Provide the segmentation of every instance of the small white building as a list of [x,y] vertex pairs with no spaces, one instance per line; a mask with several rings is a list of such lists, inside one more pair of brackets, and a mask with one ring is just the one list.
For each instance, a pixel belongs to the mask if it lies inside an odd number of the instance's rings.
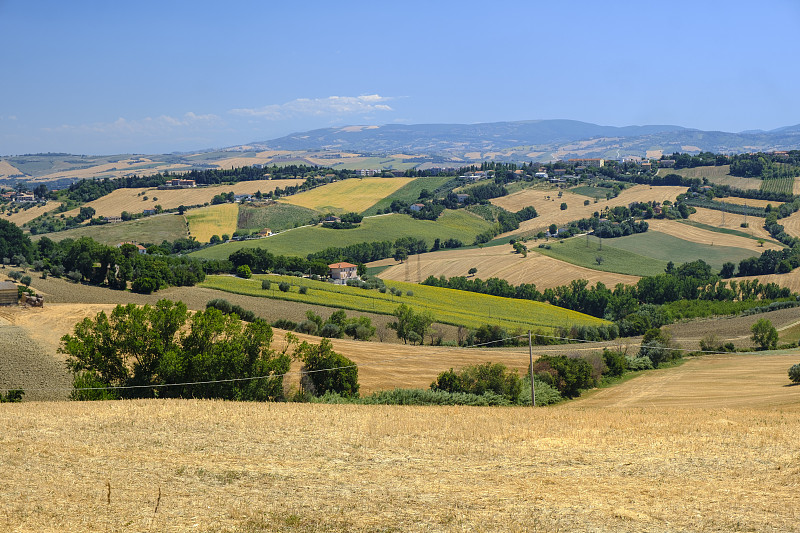
[[425,207],[424,204],[418,203],[416,203],[409,206],[410,211],[418,212],[420,211]]

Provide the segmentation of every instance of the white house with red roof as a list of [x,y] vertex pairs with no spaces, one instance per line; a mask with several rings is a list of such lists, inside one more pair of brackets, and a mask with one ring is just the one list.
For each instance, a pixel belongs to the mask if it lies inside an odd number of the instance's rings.
[[357,265],[345,262],[341,262],[328,265],[330,270],[330,277],[336,284],[343,284],[350,279],[358,279],[357,269]]

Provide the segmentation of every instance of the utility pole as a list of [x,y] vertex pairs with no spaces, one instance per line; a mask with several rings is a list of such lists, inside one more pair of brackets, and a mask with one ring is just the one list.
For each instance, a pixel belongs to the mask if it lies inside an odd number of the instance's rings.
[[529,343],[529,354],[530,368],[531,388],[532,402],[531,406],[535,408],[535,395],[534,380],[534,376],[532,356],[532,339],[531,330],[528,331]]

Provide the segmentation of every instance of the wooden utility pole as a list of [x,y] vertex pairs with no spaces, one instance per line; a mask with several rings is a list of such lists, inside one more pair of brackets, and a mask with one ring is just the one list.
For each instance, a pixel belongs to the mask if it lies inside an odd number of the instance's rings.
[[532,337],[531,330],[528,331],[529,343],[529,353],[530,369],[531,387],[532,403],[532,407],[535,407],[535,396],[534,379],[534,375],[532,355]]

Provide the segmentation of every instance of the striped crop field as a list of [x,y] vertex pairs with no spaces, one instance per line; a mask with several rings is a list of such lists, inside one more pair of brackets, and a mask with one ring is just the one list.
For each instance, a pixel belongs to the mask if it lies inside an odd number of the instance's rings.
[[[394,287],[402,291],[402,296],[393,296],[389,291],[385,293],[289,276],[257,275],[249,280],[228,276],[208,276],[200,286],[238,294],[272,298],[358,311],[390,314],[401,304],[406,304],[418,311],[429,309],[438,323],[477,328],[485,324],[496,324],[508,330],[542,329],[548,331],[557,326],[593,325],[598,326],[608,322],[591,316],[539,302],[506,298],[395,281],[386,282],[387,287]],[[292,286],[288,292],[279,291],[278,284],[282,282],[287,282]],[[262,289],[262,280],[269,280],[272,286],[267,290]],[[298,293],[301,286],[308,288],[306,294]]]
[[336,182],[281,199],[280,201],[325,213],[361,212],[366,210],[383,198],[393,193],[414,180],[414,178],[365,178],[361,179],[349,179]]
[[191,210],[187,212],[186,217],[191,235],[199,242],[205,243],[209,241],[212,235],[219,235],[226,234],[231,235],[236,231],[238,218],[239,208],[238,204],[227,203]]
[[760,190],[764,192],[771,192],[785,194],[793,194],[795,179],[795,177],[783,177],[766,179],[761,182]]

